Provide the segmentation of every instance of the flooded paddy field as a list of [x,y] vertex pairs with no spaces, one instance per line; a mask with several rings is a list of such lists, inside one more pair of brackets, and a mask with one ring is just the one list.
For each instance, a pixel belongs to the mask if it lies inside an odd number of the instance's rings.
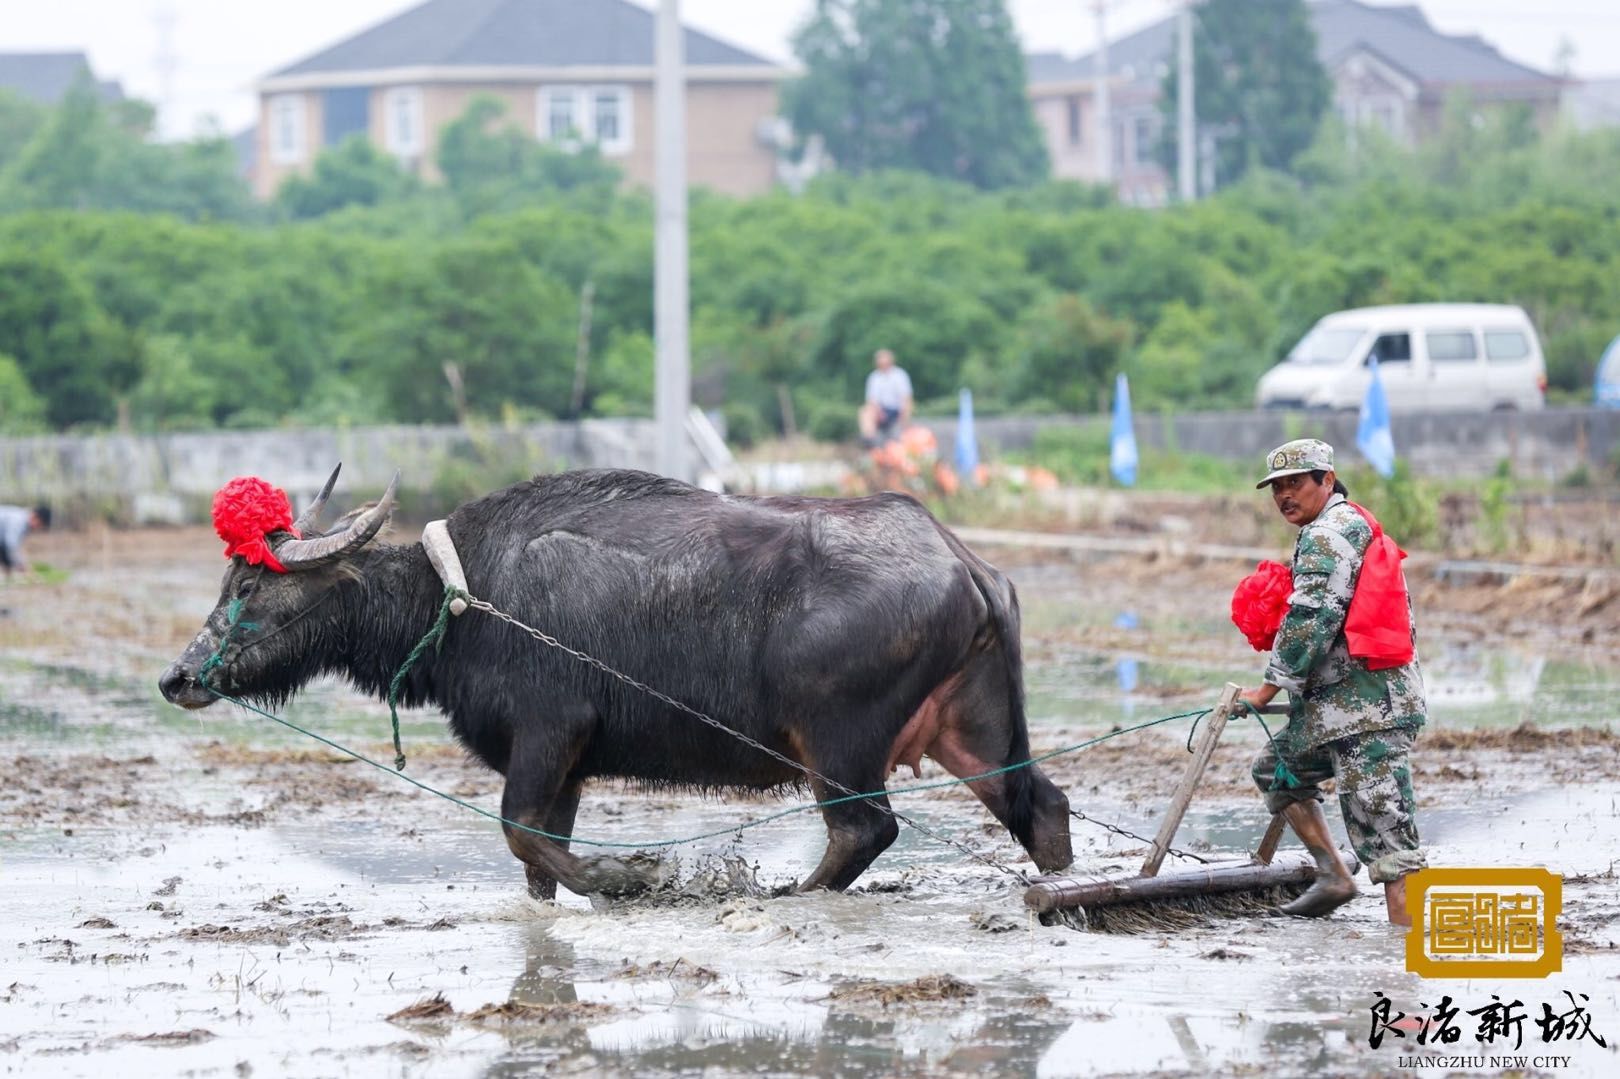
[[[1124,937],[1042,925],[1025,912],[1018,879],[908,828],[847,895],[773,895],[815,866],[825,837],[818,815],[804,812],[678,848],[665,892],[633,903],[533,902],[494,824],[261,718],[223,706],[186,714],[159,699],[155,680],[212,607],[221,566],[214,536],[198,531],[42,538],[34,554],[67,572],[64,582],[0,590],[0,1072],[21,1075],[877,1075],[1392,1074],[1504,1070],[1501,1066],[1412,1069],[1413,1037],[1368,1045],[1376,993],[1415,1013],[1448,993],[1464,1009],[1516,998],[1533,1017],[1575,993],[1606,1040],[1546,1045],[1528,1020],[1521,1048],[1477,1044],[1471,1019],[1451,1054],[1525,1056],[1524,1073],[1613,1075],[1620,1066],[1620,651],[1591,600],[1506,586],[1465,592],[1414,581],[1432,718],[1414,756],[1423,834],[1434,865],[1544,865],[1565,877],[1564,970],[1546,980],[1429,982],[1405,971],[1403,934],[1384,923],[1381,893],[1372,888],[1324,923],[1248,914]],[[1211,702],[1225,680],[1252,681],[1260,665],[1225,619],[1225,599],[1246,566],[1041,557],[989,550],[1022,589],[1032,743],[1037,754]],[[1150,835],[1185,763],[1188,721],[1175,721],[1052,760],[1047,770],[1086,815]],[[715,798],[602,784],[586,792],[575,833],[583,838],[630,842],[724,830],[800,803],[804,796]],[[1192,855],[1239,857],[1256,845],[1266,818],[1247,771],[1264,735],[1245,721],[1230,726],[1176,844]],[[410,776],[484,808],[499,806],[499,778],[464,759],[433,712],[402,715]],[[959,787],[897,795],[896,807],[998,864],[1032,874],[1020,850]],[[285,711],[292,720],[387,762],[387,708],[323,683]],[[1144,852],[1140,840],[1075,821],[1076,870],[1134,873]]]

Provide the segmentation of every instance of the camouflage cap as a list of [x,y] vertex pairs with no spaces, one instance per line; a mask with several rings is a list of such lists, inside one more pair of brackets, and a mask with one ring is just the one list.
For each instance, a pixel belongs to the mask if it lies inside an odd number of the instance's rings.
[[1297,439],[1279,446],[1267,455],[1266,463],[1269,473],[1255,486],[1262,489],[1278,478],[1317,470],[1334,471],[1334,452],[1332,446],[1325,442],[1314,439]]

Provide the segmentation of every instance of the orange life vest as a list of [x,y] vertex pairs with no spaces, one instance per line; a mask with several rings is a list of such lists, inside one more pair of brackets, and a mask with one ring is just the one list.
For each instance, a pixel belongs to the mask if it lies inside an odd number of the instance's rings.
[[1364,555],[1360,573],[1349,607],[1344,627],[1350,654],[1364,661],[1369,670],[1389,669],[1410,663],[1414,657],[1411,618],[1407,587],[1400,563],[1408,555],[1386,534],[1377,520],[1364,508],[1352,502],[1352,506],[1366,521],[1374,534]]

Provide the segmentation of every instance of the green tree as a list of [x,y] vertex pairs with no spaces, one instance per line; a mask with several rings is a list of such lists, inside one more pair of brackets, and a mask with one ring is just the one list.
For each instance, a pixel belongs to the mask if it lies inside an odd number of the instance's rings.
[[577,298],[561,281],[525,263],[515,245],[502,239],[459,239],[442,246],[421,264],[400,265],[371,283],[375,317],[356,321],[356,333],[344,350],[372,391],[388,404],[391,415],[408,422],[443,422],[456,419],[456,403],[445,365],[453,364],[470,412],[493,417],[514,408],[532,414],[559,415],[567,409],[572,388],[578,313]]
[[0,89],[0,173],[4,173],[5,168],[21,148],[26,145],[44,121],[47,110],[32,101],[9,90]]
[[[1216,142],[1216,182],[1219,187],[1231,183],[1255,167],[1287,171],[1297,156],[1310,146],[1331,100],[1331,83],[1316,54],[1317,41],[1304,0],[1206,0],[1193,10],[1195,110],[1200,132],[1213,135]],[[1159,156],[1167,168],[1176,168],[1176,127],[1179,75],[1173,62],[1163,80],[1160,106],[1164,122]]]
[[1065,411],[1083,413],[1102,409],[1105,395],[1130,346],[1133,333],[1132,324],[1107,317],[1078,295],[1058,295],[1031,309],[1018,328],[1015,346],[1015,366],[1018,395],[1022,400],[1047,402]]
[[18,254],[0,254],[0,320],[0,353],[12,356],[29,386],[44,400],[49,421],[59,427],[83,423],[108,423],[115,417],[117,397],[139,376],[139,351],[97,305],[88,287],[64,263],[48,255]]
[[0,352],[0,435],[33,434],[45,427],[45,404],[32,389],[17,360]]
[[256,214],[248,188],[238,173],[235,152],[228,140],[214,136],[169,145],[151,141],[155,113],[151,105],[140,101],[102,102],[89,78],[80,78],[0,171],[0,210],[38,208],[85,209],[118,209],[173,213],[192,218],[248,219]]
[[447,185],[468,217],[534,203],[561,192],[589,192],[597,197],[599,206],[610,201],[621,176],[617,168],[605,160],[594,146],[566,149],[541,143],[508,119],[505,103],[490,95],[475,95],[461,116],[444,127],[439,138],[437,160]]
[[840,168],[857,173],[886,169],[918,170],[987,189],[1036,184],[1046,177],[1050,164],[1029,103],[1024,59],[1004,0],[818,0],[815,12],[794,36],[794,48],[806,72],[784,89],[784,112],[802,139],[817,136]]
[[371,206],[405,197],[417,191],[419,186],[415,178],[403,170],[395,159],[379,150],[364,135],[355,135],[317,157],[311,176],[292,176],[282,184],[276,194],[276,204],[290,217],[299,219],[318,217],[349,206]]

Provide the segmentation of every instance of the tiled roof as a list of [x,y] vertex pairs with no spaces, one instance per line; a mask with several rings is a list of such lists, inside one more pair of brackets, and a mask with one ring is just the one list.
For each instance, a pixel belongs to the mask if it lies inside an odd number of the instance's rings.
[[[42,104],[54,104],[63,97],[81,75],[91,72],[88,61],[83,52],[55,52],[51,53],[0,53],[0,89],[11,90]],[[103,99],[109,101],[121,100],[124,96],[119,83],[97,81],[96,85]]]
[[[441,67],[530,66],[652,67],[654,60],[654,14],[628,0],[429,0],[403,13],[274,73],[272,77],[424,66]],[[771,61],[689,28],[685,32],[686,63],[695,66],[714,65],[776,67]]]
[[[1527,83],[1556,87],[1558,79],[1509,59],[1475,35],[1447,35],[1433,28],[1416,5],[1377,6],[1354,0],[1310,0],[1308,7],[1318,40],[1317,55],[1328,68],[1359,49],[1369,49],[1420,83],[1492,85]],[[1169,62],[1174,48],[1174,18],[1166,18],[1109,44],[1110,70],[1135,80],[1159,82],[1162,64]],[[1039,79],[1031,62],[1031,81],[1070,81],[1091,76],[1094,62],[1090,53],[1070,61],[1054,54],[1043,54]]]

